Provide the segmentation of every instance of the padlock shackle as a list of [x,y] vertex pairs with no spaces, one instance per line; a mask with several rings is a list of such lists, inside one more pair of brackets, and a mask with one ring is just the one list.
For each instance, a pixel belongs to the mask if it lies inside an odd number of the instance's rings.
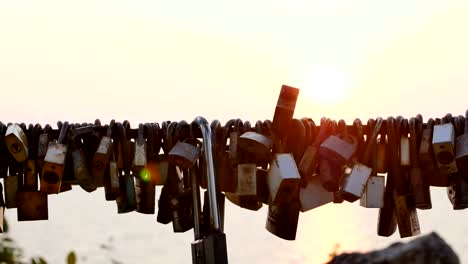
[[202,238],[201,227],[201,218],[200,218],[202,211],[201,213],[200,191],[200,186],[198,180],[198,178],[195,174],[196,169],[193,168],[189,170],[191,182],[192,196],[193,207],[194,227],[194,236],[195,240],[201,239]]
[[144,128],[144,124],[140,123],[138,129],[138,136],[136,142],[140,146],[145,144],[144,132],[145,126]]
[[112,136],[113,129],[115,124],[115,120],[113,119],[111,120],[106,132],[106,136],[109,138],[113,137]]
[[199,125],[200,129],[202,133],[203,142],[203,146],[207,170],[208,184],[208,193],[210,209],[210,215],[211,221],[213,225],[212,228],[214,231],[221,232],[220,219],[216,197],[216,182],[214,169],[213,154],[212,134],[210,126],[205,118],[201,117],[197,117],[193,122]]
[[468,110],[466,110],[464,118],[464,134],[468,134]]
[[[392,178],[394,185],[394,187],[398,195],[407,195],[407,189],[405,185],[405,181],[401,170],[401,166],[399,156],[399,147],[400,143],[398,139],[400,138],[395,128],[399,126],[396,122],[395,118],[391,117],[390,116],[387,120],[387,126],[388,144],[390,159],[390,164],[389,173],[392,173]],[[400,118],[397,122],[402,120]]]
[[63,144],[65,139],[67,138],[67,134],[69,126],[69,124],[66,120],[62,125],[58,139],[58,144]]
[[[375,121],[371,120],[369,120],[368,125],[373,126],[372,134],[370,134],[370,136],[367,140],[367,145],[364,151],[363,157],[361,161],[365,165],[369,166],[371,160],[372,154],[377,142],[377,138],[380,132],[383,123],[383,119],[379,116]],[[372,125],[372,121],[376,123]]]
[[416,150],[420,149],[418,147],[419,138],[417,126],[418,128],[419,122],[416,118],[410,118],[409,123],[410,143],[410,151],[411,167],[415,168],[419,168],[419,155],[418,157],[419,152]]

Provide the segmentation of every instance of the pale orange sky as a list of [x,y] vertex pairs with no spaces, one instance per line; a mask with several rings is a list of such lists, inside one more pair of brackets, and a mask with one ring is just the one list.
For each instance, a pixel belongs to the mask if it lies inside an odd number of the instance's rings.
[[[58,120],[90,122],[97,118],[106,123],[113,118],[120,120],[129,119],[134,128],[139,122],[192,119],[199,114],[211,119],[240,118],[254,122],[258,119],[271,119],[281,86],[287,84],[301,88],[295,117],[309,116],[317,121],[323,116],[349,121],[360,116],[365,123],[368,117],[423,114],[426,118],[441,116],[448,112],[461,115],[468,107],[467,96],[468,78],[468,1],[270,1],[240,0],[228,2],[214,1],[49,1],[40,1],[0,1],[0,88],[2,99],[0,106],[1,121],[54,123]],[[377,211],[367,211],[352,204],[338,207],[324,207],[302,215],[298,230],[297,255],[312,262],[322,260],[338,241],[345,250],[370,248],[390,242],[387,238],[378,238],[373,227],[366,233],[371,239],[363,241],[355,233],[361,231],[364,217],[376,220]],[[47,235],[31,239],[30,233],[67,230],[59,225],[64,223],[54,196],[51,200],[51,222],[22,225],[23,236],[16,234],[27,248],[37,248],[38,252],[55,251],[56,244],[37,242]],[[276,248],[291,249],[292,245],[274,238],[263,229],[263,217],[254,218],[245,211],[236,210],[231,206],[227,212],[236,225],[241,218],[259,222],[253,227],[261,229],[248,234],[256,241],[267,241]],[[439,227],[451,240],[459,236],[459,230],[446,225],[450,212],[433,210],[421,213],[421,221],[432,213],[423,227],[425,232]],[[245,239],[236,236],[238,226],[227,223],[232,260],[245,253]],[[446,200],[434,199],[435,209],[448,209]],[[335,220],[347,219],[347,224],[336,228],[320,228],[327,224],[339,226],[339,221],[330,221],[330,217]],[[99,233],[102,225],[88,226],[93,234]],[[458,251],[466,250],[462,244],[453,242]],[[192,234],[187,234],[188,241],[192,241]],[[309,245],[318,245],[313,251]],[[181,255],[178,251],[169,255]],[[92,223],[99,221],[90,217]]]
[[440,116],[448,112],[460,115],[468,106],[464,99],[468,79],[468,52],[467,3],[462,1],[428,1],[383,3],[375,1],[344,2],[330,1],[236,1],[229,4],[211,1],[161,3],[152,1],[39,1],[0,2],[0,85],[4,100],[0,106],[4,121],[51,122],[67,119],[71,121],[92,121],[98,117],[103,121],[129,119],[135,127],[137,122],[187,119],[191,120],[197,115],[223,119],[239,117],[253,121],[272,117],[281,84],[287,84],[301,88],[295,117],[309,116],[317,120],[322,116],[351,119],[358,117],[422,114],[426,117]]

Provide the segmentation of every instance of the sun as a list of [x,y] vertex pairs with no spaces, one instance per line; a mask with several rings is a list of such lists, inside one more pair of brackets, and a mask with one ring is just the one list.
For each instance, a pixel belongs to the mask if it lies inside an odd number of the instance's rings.
[[322,65],[324,64],[316,66],[304,73],[303,88],[304,94],[312,100],[325,104],[335,104],[345,99],[349,94],[351,87],[350,73],[343,68],[336,65]]

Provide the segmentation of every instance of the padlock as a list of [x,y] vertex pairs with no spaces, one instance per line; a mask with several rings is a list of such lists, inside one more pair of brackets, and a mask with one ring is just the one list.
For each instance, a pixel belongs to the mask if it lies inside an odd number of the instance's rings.
[[[456,173],[450,174],[450,183],[448,188],[447,186],[447,195],[452,205],[454,210],[462,210],[468,208],[468,183],[463,179],[467,176],[464,176],[462,170],[460,170]],[[454,118],[455,134],[457,138],[464,134],[465,118],[466,117],[460,116]]]
[[384,123],[381,129],[381,131],[380,136],[378,140],[378,144],[376,146],[375,158],[374,162],[375,166],[375,173],[387,173],[388,171],[387,159],[386,154],[387,148],[385,128],[385,123]]
[[112,134],[115,122],[112,118],[106,132],[106,135],[101,138],[99,145],[93,157],[92,166],[91,171],[95,181],[95,184],[99,187],[104,186],[104,175],[106,170],[107,170],[110,158],[113,151],[113,147]]
[[368,180],[364,191],[361,196],[360,203],[361,206],[367,208],[383,208],[384,206],[385,179],[385,176],[374,175],[376,176],[370,176]]
[[408,119],[404,119],[402,124],[401,127],[400,136],[401,134],[400,141],[400,163],[402,167],[408,167],[411,165],[410,152],[410,140],[408,136]]
[[41,187],[41,191],[50,194],[58,194],[61,190],[62,181],[66,158],[67,156],[67,145],[66,145],[68,129],[69,125],[68,122],[64,122],[60,130],[60,134],[57,143],[53,142],[50,142],[48,148],[44,161],[44,166],[42,172]]
[[395,233],[397,225],[397,221],[395,211],[395,206],[393,196],[394,190],[393,181],[393,177],[392,172],[390,167],[387,176],[385,189],[384,196],[384,202],[383,207],[379,209],[377,232],[378,236],[388,237]]
[[392,176],[393,186],[396,191],[399,195],[407,195],[409,192],[409,186],[406,181],[406,176],[405,172],[401,168],[401,161],[399,156],[400,144],[399,130],[399,126],[401,126],[402,117],[397,117],[397,120],[393,117],[388,117],[386,121],[386,126],[388,141],[387,154],[389,157],[389,163],[390,167],[388,171],[393,170]]
[[[362,157],[360,161],[354,164],[351,172],[347,177],[345,177],[340,191],[342,198],[350,202],[353,202],[359,199],[365,190],[366,188],[367,182],[373,171],[370,165],[373,152],[375,148],[376,144],[377,137],[379,133],[383,123],[383,119],[380,117],[375,120],[369,120],[368,124],[369,130],[369,134],[367,138],[367,144]],[[370,199],[372,197],[366,197],[366,199]]]
[[357,145],[355,139],[352,137],[350,137],[350,141],[345,140],[335,135],[332,135],[326,139],[320,146],[319,153],[321,157],[325,158],[334,164],[344,164],[350,161],[353,155],[355,154]]
[[186,142],[177,142],[175,146],[173,147],[169,153],[168,157],[168,161],[173,164],[185,169],[188,169],[193,167],[195,163],[198,159],[200,155],[200,149],[196,146],[193,145]]
[[88,160],[86,157],[86,153],[83,148],[83,144],[82,141],[83,137],[86,133],[80,134],[82,133],[77,133],[73,130],[72,134],[71,145],[71,153],[73,168],[74,175],[79,184],[81,188],[87,192],[92,192],[98,188],[92,176],[89,171],[88,166]]
[[393,192],[394,207],[400,235],[402,238],[417,235],[420,233],[419,223],[416,209],[413,202],[409,201],[408,185],[407,181],[402,174],[400,160],[398,154],[398,141],[399,136],[395,129],[398,124],[395,124],[395,120],[392,116],[387,119],[387,131],[389,139],[389,150],[391,165],[392,180],[395,185],[401,184],[399,185],[400,191],[396,187]]
[[6,207],[5,202],[3,198],[3,186],[0,182],[0,233],[4,233],[5,232],[4,225],[4,217],[5,205]]
[[434,127],[432,142],[433,151],[439,168],[442,174],[456,173],[457,169],[455,157],[455,130],[453,125],[449,119],[444,124],[436,125]]
[[[178,179],[176,168],[177,167],[168,163],[167,174],[167,179],[161,191],[158,201],[158,205],[157,222],[164,224],[172,223],[172,215],[170,201],[171,195],[174,191],[176,184],[173,180]],[[164,122],[162,125],[162,134],[163,144],[162,146],[164,153],[169,153],[169,152],[175,144],[173,139],[177,125],[177,123],[173,122]]]
[[117,206],[119,214],[131,212],[136,210],[136,197],[135,188],[134,177],[131,172],[132,155],[129,155],[130,150],[129,149],[130,142],[127,138],[127,130],[130,130],[130,126],[129,123],[124,121],[124,124],[116,123],[115,125],[119,132],[119,141],[122,145],[122,157],[123,169],[119,178],[120,194],[116,199]]
[[461,172],[461,175],[465,181],[468,181],[468,109],[465,113],[464,122],[464,130],[463,134],[457,137],[456,140],[455,148],[455,152],[457,167]]
[[431,209],[432,207],[429,183],[427,178],[423,178],[423,174],[420,164],[418,152],[418,143],[421,136],[422,126],[416,118],[411,118],[409,122],[411,163],[410,176],[411,187],[414,201],[416,208],[421,209]]
[[334,201],[334,192],[329,192],[321,186],[320,177],[313,177],[307,181],[307,185],[303,188],[300,189],[299,194],[300,207],[302,212],[306,212],[307,211],[321,206],[330,203]]
[[135,182],[136,196],[137,208],[137,212],[145,214],[154,214],[155,210],[155,187],[154,180],[152,180],[153,175],[152,171],[148,169],[148,160],[151,164],[152,160],[149,160],[153,154],[154,140],[154,128],[152,124],[146,123],[144,126],[147,132],[147,147],[146,156],[147,163],[145,167],[137,172]]
[[[226,146],[228,137],[229,138],[236,120],[234,119],[228,121],[222,129],[223,133],[221,140],[221,142],[217,144],[219,146],[218,153],[215,154],[216,158],[216,164],[217,189],[220,191],[234,193],[236,189],[237,181],[237,164],[231,164],[229,157],[229,152]],[[235,148],[231,148],[232,151]]]
[[226,198],[235,204],[243,208],[255,211],[259,210],[262,206],[262,203],[257,196],[257,168],[256,164],[238,164],[238,181],[236,191],[235,193],[226,192]]
[[[312,177],[315,173],[319,158],[318,150],[321,143],[329,136],[330,130],[328,121],[326,124],[321,125],[320,130],[315,138],[314,142],[310,145],[308,145],[299,164],[299,171],[302,177],[308,179]],[[315,124],[311,123],[312,126],[315,130]]]
[[288,240],[295,240],[296,236],[299,215],[300,211],[300,207],[298,201],[294,201],[288,204],[274,205],[269,205],[268,211],[268,215],[265,228],[271,233],[276,236],[283,239]]
[[5,141],[5,135],[7,127],[1,122],[0,123],[0,178],[6,178],[8,175],[8,152],[7,147]]
[[8,149],[10,153],[17,162],[22,162],[26,160],[28,156],[28,144],[26,135],[22,128],[17,124],[12,124],[7,127],[5,138],[5,142]]
[[[72,185],[78,185],[78,181],[75,176],[74,172],[73,163],[73,158],[71,154],[72,150],[73,152],[72,144],[68,144],[67,148],[67,155],[65,159],[62,181],[60,189],[60,193],[66,191],[63,189],[67,189],[67,191],[72,189]],[[71,140],[73,137],[73,133],[70,132],[75,130],[75,124],[70,124],[69,127],[69,132],[68,134],[69,142],[73,142]]]
[[269,196],[270,198],[268,183],[268,170],[263,169],[261,168],[257,168],[257,199],[264,204],[268,204],[269,202]]
[[139,124],[138,135],[138,137],[135,143],[134,150],[133,169],[136,171],[140,171],[144,169],[146,167],[147,163],[147,157],[146,150],[147,146],[146,145],[146,141],[144,137],[144,126],[143,124]]
[[299,89],[285,85],[283,85],[280,92],[274,115],[272,124],[272,128],[278,135],[281,140],[287,134],[287,130],[293,117],[296,104],[299,93]]
[[[22,186],[19,189],[16,194],[17,217],[18,221],[27,221],[44,220],[48,220],[48,200],[47,193],[42,192],[38,191],[37,186],[37,178],[38,176],[35,170],[35,160],[28,160],[26,166],[27,167],[25,175]],[[31,131],[31,135],[29,138],[30,147],[32,152],[36,154],[37,143],[36,139],[38,130],[37,128],[35,132]]]
[[4,179],[4,183],[5,187],[4,188],[5,198],[5,202],[6,208],[17,208],[16,193],[17,195],[18,189],[18,180],[19,182],[18,176],[14,176],[10,175]]
[[457,174],[453,174],[451,178],[451,182],[449,187],[447,187],[447,195],[453,207],[453,210],[462,210],[468,208],[468,183],[462,179],[458,172]]
[[249,131],[242,134],[239,139],[238,144],[239,148],[249,153],[252,153],[256,159],[255,161],[263,161],[271,159],[271,152],[273,145],[272,140],[265,136],[261,134],[256,132]]
[[271,204],[282,204],[289,203],[293,197],[292,193],[298,192],[300,177],[297,167],[292,154],[288,153],[283,153],[279,154],[275,154],[270,166],[268,173],[268,183],[271,200]]
[[431,186],[445,187],[449,186],[449,179],[448,174],[443,174],[440,172],[436,162],[432,146],[433,127],[435,123],[432,118],[427,121],[426,129],[425,127],[422,132],[419,153],[420,167],[422,168],[423,178],[428,179],[430,187]]
[[35,127],[31,124],[26,132],[28,144],[29,152],[28,160],[26,161],[25,168],[23,183],[23,189],[30,190],[38,190],[38,173],[36,169],[37,151],[38,143],[38,139],[41,127],[38,123]]
[[[346,129],[342,135],[343,139],[340,138],[333,133],[321,145],[319,150],[320,158],[320,174],[319,174],[323,187],[330,192],[335,192],[339,190],[344,174],[345,165],[349,162],[357,149],[356,146],[356,141],[353,137],[348,135]],[[332,121],[332,130],[336,128],[336,122]],[[346,139],[351,137],[352,143],[346,141]],[[327,168],[328,165],[331,169],[322,170],[322,167]]]
[[42,171],[42,169],[44,165],[44,160],[45,156],[47,153],[47,149],[51,140],[50,130],[51,132],[52,128],[49,126],[51,125],[46,125],[42,133],[39,137],[39,144],[37,148],[37,163],[39,166],[39,171]]
[[112,152],[111,159],[109,162],[109,165],[108,172],[104,180],[104,185],[105,197],[107,201],[116,200],[120,195],[120,190],[119,169],[113,153]]

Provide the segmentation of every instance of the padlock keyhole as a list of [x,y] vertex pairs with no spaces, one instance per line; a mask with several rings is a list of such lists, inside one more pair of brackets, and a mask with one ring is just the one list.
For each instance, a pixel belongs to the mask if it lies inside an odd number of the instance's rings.
[[58,183],[59,179],[58,175],[54,172],[46,172],[44,175],[44,179],[47,183],[52,184]]
[[442,151],[438,153],[437,158],[440,163],[446,165],[446,164],[450,164],[453,160],[454,157],[452,153],[448,151]]

